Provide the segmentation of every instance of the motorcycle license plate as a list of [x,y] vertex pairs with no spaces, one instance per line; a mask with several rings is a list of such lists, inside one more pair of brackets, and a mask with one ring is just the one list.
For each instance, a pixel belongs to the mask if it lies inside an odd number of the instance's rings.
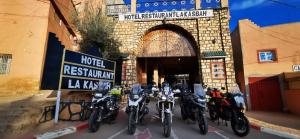
[[100,93],[95,94],[96,97],[102,97],[102,94]]

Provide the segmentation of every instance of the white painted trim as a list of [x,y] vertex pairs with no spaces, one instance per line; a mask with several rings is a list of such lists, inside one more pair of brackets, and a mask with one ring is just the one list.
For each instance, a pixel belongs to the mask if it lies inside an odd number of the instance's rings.
[[273,129],[262,127],[261,128],[261,132],[267,133],[270,134],[275,135],[286,138],[295,139],[300,139],[300,136],[292,134],[286,132],[278,131]]
[[117,132],[111,136],[106,139],[112,139],[116,137],[127,130],[127,127]]
[[179,138],[175,133],[173,129],[171,129],[171,137],[174,139],[179,139]]
[[53,132],[48,132],[38,135],[34,136],[37,138],[35,139],[52,139],[56,138],[69,134],[75,133],[77,131],[76,127],[67,127],[69,128],[64,128],[59,130],[51,131]]
[[215,134],[216,132],[216,134],[224,139],[230,139],[230,138],[224,135],[217,131],[214,131]]

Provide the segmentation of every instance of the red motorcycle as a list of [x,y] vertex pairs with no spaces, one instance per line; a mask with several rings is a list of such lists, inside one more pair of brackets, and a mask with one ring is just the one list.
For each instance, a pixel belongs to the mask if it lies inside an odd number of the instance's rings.
[[213,89],[209,89],[208,87],[207,91],[207,95],[211,96],[210,97],[209,101],[207,103],[209,114],[212,121],[218,120],[218,124],[219,123],[219,119],[225,120],[227,126],[227,121],[231,121],[231,127],[236,135],[241,136],[239,137],[245,136],[249,133],[250,127],[248,119],[245,117],[243,112],[244,110],[245,104],[244,99],[242,93],[238,92],[230,93],[223,93],[219,90],[215,88]]

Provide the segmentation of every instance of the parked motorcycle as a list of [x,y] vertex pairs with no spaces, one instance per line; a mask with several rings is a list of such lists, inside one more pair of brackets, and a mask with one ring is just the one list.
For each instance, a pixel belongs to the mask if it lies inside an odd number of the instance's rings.
[[159,116],[161,119],[163,126],[163,133],[165,137],[169,137],[171,132],[172,117],[172,113],[175,102],[174,104],[174,94],[168,83],[164,83],[162,89],[162,90],[159,94],[157,104],[156,104],[158,112],[159,112]]
[[192,92],[187,86],[183,86],[181,90],[180,96],[180,100],[181,114],[183,120],[190,119],[194,121],[196,121],[197,120],[201,135],[202,134],[207,134],[208,130],[208,124],[207,119],[205,115],[206,105],[205,93],[203,89],[202,84],[194,84],[194,91]]
[[91,106],[92,112],[89,118],[88,123],[88,127],[91,133],[92,132],[96,132],[103,121],[103,120],[107,119],[111,121],[115,120],[118,114],[119,110],[119,103],[120,99],[118,95],[112,94],[109,93],[110,84],[109,82],[101,81],[100,81],[96,90],[93,96]]
[[219,119],[225,120],[227,126],[227,121],[231,121],[231,127],[236,135],[240,136],[241,137],[245,136],[249,133],[250,127],[248,119],[245,116],[243,112],[244,111],[245,103],[243,96],[243,95],[236,84],[235,86],[231,92],[232,93],[221,93],[221,91],[215,88],[211,90],[212,89],[208,89],[208,93],[211,98],[209,99],[208,104],[208,108],[210,117],[212,121],[218,120],[218,124],[219,123]]
[[128,115],[128,130],[129,134],[134,134],[136,130],[136,126],[138,123],[143,122],[143,119],[145,115],[149,113],[149,110],[147,106],[149,102],[148,94],[142,89],[140,84],[134,84],[132,87],[132,89],[129,95],[128,104],[127,109],[126,107],[126,112]]

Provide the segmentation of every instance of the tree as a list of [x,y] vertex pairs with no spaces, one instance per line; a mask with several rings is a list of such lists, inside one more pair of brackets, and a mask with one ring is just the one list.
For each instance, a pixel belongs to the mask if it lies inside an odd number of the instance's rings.
[[104,58],[113,59],[113,60],[117,59],[120,55],[119,46],[120,46],[119,42],[115,39],[112,33],[115,25],[111,18],[107,17],[103,12],[101,5],[96,2],[92,0],[89,0],[84,6],[82,11],[75,15],[74,17],[74,21],[78,30],[80,33],[81,37],[81,41],[79,42],[81,50],[81,51],[85,52],[92,47],[98,47]]

